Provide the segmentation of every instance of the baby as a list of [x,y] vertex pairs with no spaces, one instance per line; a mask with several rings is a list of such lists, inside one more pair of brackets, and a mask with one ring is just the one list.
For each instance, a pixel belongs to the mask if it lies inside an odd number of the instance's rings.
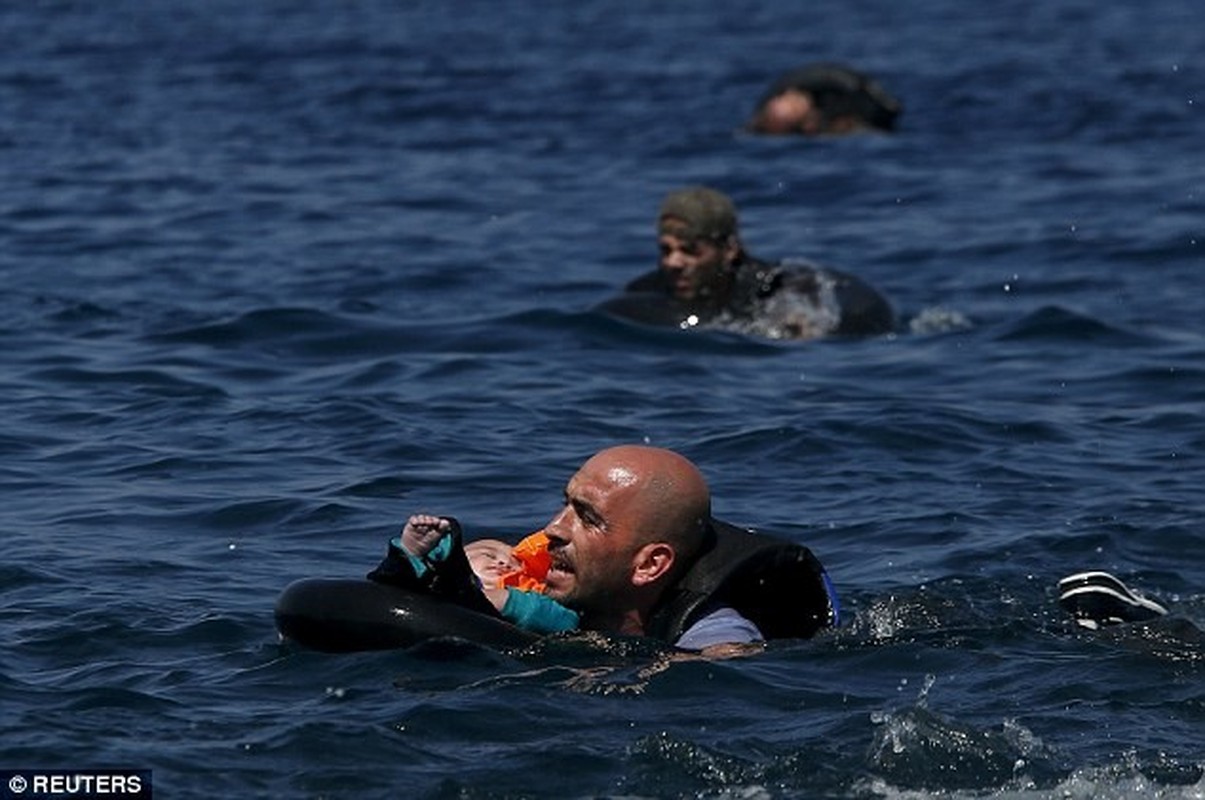
[[[542,634],[573,630],[579,626],[578,614],[542,594],[544,577],[550,565],[546,535],[535,532],[513,547],[499,539],[479,539],[463,545],[463,553],[476,579],[479,591],[503,618],[523,629]],[[401,533],[392,543],[407,556],[416,575],[421,577],[427,569],[439,572],[441,564],[450,560],[458,543],[455,524],[451,519],[425,514],[415,514],[409,518]]]

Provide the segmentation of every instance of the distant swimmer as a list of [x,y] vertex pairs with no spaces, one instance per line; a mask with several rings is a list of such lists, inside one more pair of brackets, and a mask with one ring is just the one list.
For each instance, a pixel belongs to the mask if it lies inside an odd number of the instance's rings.
[[892,131],[902,110],[901,102],[890,94],[875,80],[850,68],[839,65],[822,63],[809,65],[790,71],[779,78],[762,97],[746,126],[747,131],[761,134],[818,136],[839,135],[864,131]]
[[718,327],[778,339],[813,339],[834,335],[874,335],[892,332],[896,320],[889,302],[868,284],[853,275],[804,262],[772,264],[750,257],[740,241],[735,206],[728,196],[708,187],[692,187],[670,193],[664,200],[658,218],[659,266],[625,286],[625,293],[602,304],[601,310],[635,321],[688,328],[696,326]]

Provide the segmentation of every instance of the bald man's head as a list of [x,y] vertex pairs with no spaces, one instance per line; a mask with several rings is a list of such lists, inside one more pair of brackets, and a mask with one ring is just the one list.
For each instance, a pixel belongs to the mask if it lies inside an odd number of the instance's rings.
[[636,516],[632,523],[638,527],[639,545],[662,539],[673,545],[681,558],[693,555],[700,546],[710,518],[710,490],[703,475],[691,461],[671,450],[639,445],[623,445],[600,451],[582,468],[593,467],[603,471],[629,490],[629,502]]
[[710,523],[710,493],[703,475],[689,460],[670,450],[639,445],[624,445],[603,450],[588,460],[571,478],[566,487],[564,508],[545,526],[552,562],[546,581],[548,595],[583,611],[592,627],[639,634],[644,619],[662,593],[689,564],[702,546]]

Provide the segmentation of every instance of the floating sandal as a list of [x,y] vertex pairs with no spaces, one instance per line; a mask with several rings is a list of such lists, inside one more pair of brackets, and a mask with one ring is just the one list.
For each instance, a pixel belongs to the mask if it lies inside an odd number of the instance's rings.
[[1112,574],[1099,571],[1091,571],[1067,576],[1058,582],[1060,606],[1075,617],[1077,623],[1094,631],[1103,625],[1107,625],[1150,620],[1168,614],[1167,608],[1131,590]]

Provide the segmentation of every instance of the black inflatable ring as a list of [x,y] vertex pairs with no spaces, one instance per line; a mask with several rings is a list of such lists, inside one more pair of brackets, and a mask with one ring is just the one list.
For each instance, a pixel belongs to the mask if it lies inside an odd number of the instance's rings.
[[490,617],[431,596],[366,580],[310,578],[293,582],[281,593],[275,608],[276,625],[282,636],[310,649],[332,653],[405,648],[433,638],[461,638],[498,649],[512,649],[527,645],[539,637],[498,618]]

